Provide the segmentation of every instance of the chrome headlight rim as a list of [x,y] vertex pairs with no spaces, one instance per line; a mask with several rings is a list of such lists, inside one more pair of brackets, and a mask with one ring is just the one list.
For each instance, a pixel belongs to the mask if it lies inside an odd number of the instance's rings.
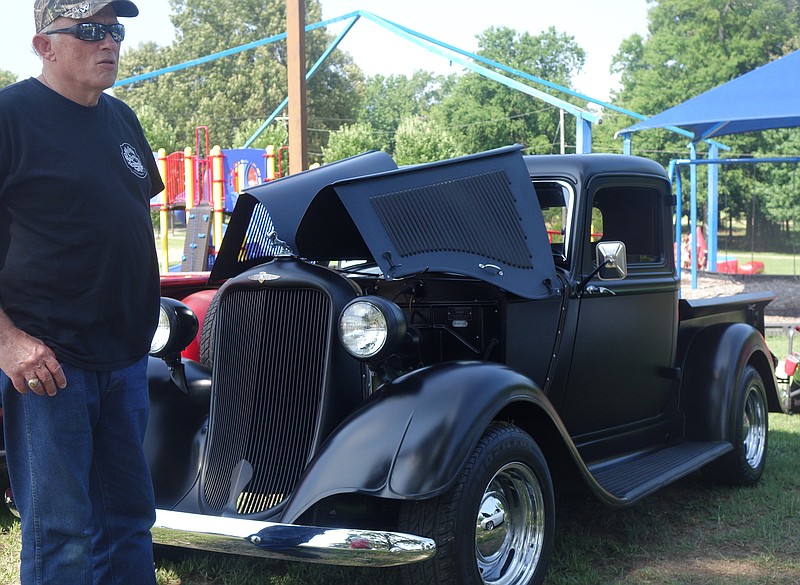
[[367,362],[381,361],[396,353],[405,337],[407,329],[406,319],[400,307],[394,303],[380,297],[366,296],[354,299],[345,306],[340,315],[338,329],[341,344],[350,355],[359,360]]

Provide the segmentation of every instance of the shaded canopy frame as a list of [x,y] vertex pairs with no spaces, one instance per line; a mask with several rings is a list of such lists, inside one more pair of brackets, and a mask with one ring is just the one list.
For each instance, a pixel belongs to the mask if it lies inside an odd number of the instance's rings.
[[[764,158],[753,158],[721,159],[717,158],[701,159],[674,159],[670,162],[669,173],[670,179],[675,184],[677,197],[676,208],[676,216],[678,220],[681,216],[682,194],[682,182],[680,172],[680,166],[689,166],[691,171],[695,170],[698,165],[708,165],[710,176],[713,170],[716,174],[719,165],[756,164],[774,164],[787,163],[797,165],[800,161],[800,157],[768,157]],[[717,199],[713,201],[714,208],[712,212],[712,201],[709,197],[709,219],[714,216],[714,236],[712,249],[711,228],[709,226],[708,257],[709,272],[716,272],[717,242]],[[696,252],[698,247],[697,234],[697,201],[696,178],[692,177],[693,181],[690,193],[690,227],[691,249]],[[676,265],[679,272],[681,268],[681,222],[676,220]],[[697,288],[698,267],[696,262],[691,261],[691,285],[693,289]]]
[[691,131],[694,143],[725,135],[779,128],[800,127],[800,101],[796,98],[800,92],[800,50],[768,63],[645,120],[623,129],[617,134],[625,134],[650,129],[675,126]]
[[[333,52],[359,19],[363,17],[419,46],[428,51],[443,57],[483,76],[561,109],[576,117],[576,150],[580,153],[591,153],[591,124],[600,120],[596,114],[538,89],[478,64],[480,62],[498,67],[506,72],[521,76],[527,80],[560,90],[576,97],[581,97],[569,89],[560,87],[540,79],[446,44],[365,11],[358,10],[345,15],[317,23],[306,25],[305,30],[307,32],[341,21],[348,21],[345,27],[306,73],[306,80],[310,79],[328,57]],[[114,87],[123,86],[157,77],[169,73],[192,67],[275,42],[284,40],[288,37],[285,32],[202,57],[117,81]],[[248,148],[256,139],[288,105],[287,96],[242,147]],[[597,101],[589,98],[593,102]]]
[[[677,126],[691,133],[690,156],[689,160],[677,159],[670,162],[670,177],[676,184],[680,206],[681,186],[680,167],[687,164],[690,168],[691,193],[690,230],[693,250],[697,248],[696,234],[697,230],[697,187],[696,170],[698,165],[708,165],[708,245],[709,271],[716,271],[718,231],[718,165],[786,162],[797,163],[797,158],[741,159],[719,159],[719,144],[711,142],[707,160],[697,160],[696,144],[718,136],[780,128],[800,127],[800,102],[796,98],[800,89],[800,51],[794,51],[697,96],[618,132],[624,138],[624,151],[630,155],[630,133],[651,129]],[[692,261],[692,289],[697,287],[697,265]],[[680,221],[676,226],[676,244],[680,251]],[[676,216],[680,219],[680,207]]]
[[[321,22],[306,25],[305,32],[325,27],[346,20],[345,27],[307,72],[306,79],[311,78],[325,60],[337,47],[358,20],[362,17],[430,52],[463,66],[472,71],[545,102],[571,114],[576,117],[576,153],[589,153],[592,149],[592,133],[591,124],[600,122],[600,117],[589,111],[511,78],[505,73],[564,94],[569,97],[587,102],[641,120],[648,120],[647,116],[590,96],[481,56],[456,47],[362,10],[359,10]],[[115,87],[124,86],[195,66],[286,39],[288,34],[285,32],[153,71],[136,75],[116,81]],[[244,144],[243,148],[248,148],[288,105],[288,96]],[[672,132],[692,138],[691,132],[674,126],[665,126]],[[483,64],[503,72],[487,69]]]
[[[411,42],[430,52],[457,63],[472,71],[557,107],[576,117],[576,153],[591,153],[591,124],[600,121],[597,115],[561,99],[504,75],[506,73],[571,96],[643,121],[618,133],[624,137],[623,153],[631,154],[630,133],[644,128],[643,124],[652,124],[654,119],[581,93],[445,43],[362,10],[358,10],[348,14],[305,26],[307,32],[346,20],[346,26],[306,73],[306,79],[311,78],[325,60],[337,47],[358,20],[362,17]],[[268,44],[287,39],[285,32],[202,57],[117,81],[116,86],[124,86],[202,64]],[[694,133],[670,122],[660,122],[658,126],[687,137],[706,141],[716,153],[720,148],[730,150],[724,145],[706,138],[697,139]],[[288,104],[288,96],[264,122],[242,147],[249,147]],[[716,250],[716,219],[712,243]],[[487,65],[503,72],[502,74],[482,66]],[[710,176],[715,173],[713,164],[708,172]],[[718,134],[723,134],[724,126],[716,129]],[[692,148],[692,158],[696,157],[696,151]],[[716,191],[716,178],[713,182]]]

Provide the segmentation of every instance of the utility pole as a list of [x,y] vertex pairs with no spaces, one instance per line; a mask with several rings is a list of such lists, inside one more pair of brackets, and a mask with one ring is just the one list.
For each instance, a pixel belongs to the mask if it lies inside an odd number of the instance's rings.
[[299,173],[308,167],[306,90],[305,45],[305,0],[287,0],[287,42],[288,64],[288,101],[289,133],[289,174]]

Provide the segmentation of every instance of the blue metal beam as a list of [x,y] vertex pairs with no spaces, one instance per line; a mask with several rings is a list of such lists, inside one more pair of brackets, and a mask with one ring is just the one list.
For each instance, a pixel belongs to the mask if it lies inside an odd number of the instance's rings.
[[[719,190],[718,185],[719,165],[708,165],[708,203],[707,215],[708,235],[707,239],[708,257],[708,270],[715,273],[717,269],[718,218],[718,202]],[[713,144],[709,147],[708,158],[715,159],[719,157],[719,148]]]
[[[597,116],[588,111],[556,97],[486,68],[473,62],[481,60],[478,56],[465,51],[452,49],[442,50],[445,45],[428,37],[368,12],[359,11],[362,16],[395,34],[428,51],[441,56],[483,76],[509,87],[546,102],[571,114],[593,122],[597,121]],[[470,60],[463,59],[462,56],[468,57]]]
[[[252,49],[278,41],[286,39],[287,35],[285,32],[268,37],[232,48],[178,64],[119,80],[115,83],[114,87],[118,87],[128,85],[140,81],[148,80],[165,74],[189,68]],[[357,11],[325,21],[304,26],[306,32],[325,27],[336,22],[349,19],[357,20],[359,16],[359,12]]]
[[[322,54],[311,68],[306,72],[306,80],[310,79],[328,57],[332,51],[336,49],[342,40],[358,20],[359,16],[357,14],[347,25],[344,29]],[[242,148],[249,148],[252,144],[278,115],[284,109],[288,106],[288,95],[256,131],[244,144]]]
[[681,275],[682,265],[682,257],[681,259],[682,249],[681,243],[682,237],[682,228],[680,220],[682,213],[682,183],[680,169],[677,165],[675,160],[671,160],[669,165],[668,174],[671,181],[673,181],[676,189],[676,202],[675,242],[675,261],[677,274]]
[[[697,289],[697,273],[698,265],[697,258],[698,254],[697,239],[697,165],[693,163],[690,167],[690,221],[691,257],[691,289]],[[690,143],[689,147],[690,153],[690,161],[697,161],[697,152],[695,143]]]

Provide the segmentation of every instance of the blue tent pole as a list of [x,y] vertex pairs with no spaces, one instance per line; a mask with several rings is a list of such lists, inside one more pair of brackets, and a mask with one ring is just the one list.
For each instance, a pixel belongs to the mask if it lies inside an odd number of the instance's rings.
[[697,166],[694,161],[697,159],[697,152],[695,143],[690,143],[689,147],[691,164],[690,167],[690,227],[691,249],[691,285],[692,289],[697,289],[697,263],[698,256],[697,239]]
[[590,121],[585,118],[582,114],[576,115],[576,154],[587,154],[592,152],[592,125]]
[[[718,238],[718,201],[719,191],[718,186],[719,164],[708,164],[708,218],[707,222],[708,228],[707,240],[708,254],[708,270],[715,273],[717,268]],[[717,159],[719,156],[719,149],[714,143],[709,146],[708,159]]]
[[675,229],[675,262],[677,273],[680,279],[682,267],[682,231],[681,226],[682,204],[682,189],[681,170],[677,160],[670,160],[668,177],[672,180],[674,175],[674,182],[676,193],[675,216],[676,216]]
[[632,155],[632,144],[631,133],[620,133],[623,141],[623,154],[628,155]]

